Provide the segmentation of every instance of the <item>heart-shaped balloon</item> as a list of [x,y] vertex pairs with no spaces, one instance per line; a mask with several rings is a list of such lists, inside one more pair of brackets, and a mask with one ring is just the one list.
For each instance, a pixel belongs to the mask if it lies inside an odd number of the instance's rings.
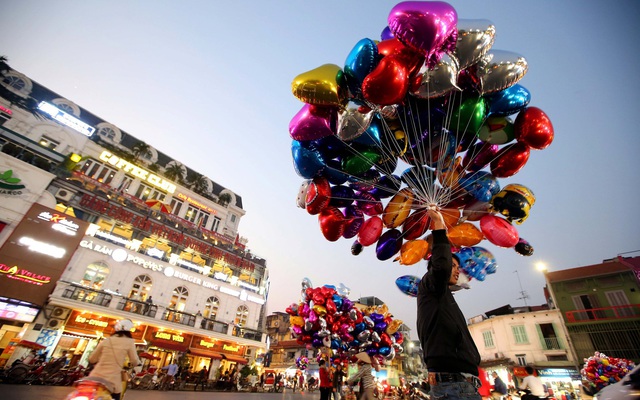
[[364,80],[362,86],[363,97],[369,102],[373,104],[382,106],[400,103],[407,93],[409,86],[409,71],[407,67],[400,58],[394,55],[390,55],[382,59],[375,68]]
[[355,196],[354,190],[350,187],[341,185],[336,185],[331,187],[331,197],[329,205],[339,208],[343,208],[346,207],[354,202]]
[[300,100],[306,103],[317,105],[341,106],[345,100],[347,92],[347,87],[343,72],[341,68],[334,64],[325,64],[319,67],[301,74],[295,77],[292,83],[292,93]]
[[483,233],[474,225],[468,222],[464,222],[449,229],[447,235],[452,245],[457,247],[466,246],[474,246],[479,243],[484,239]]
[[355,196],[357,208],[362,211],[365,215],[370,216],[380,215],[383,211],[383,206],[380,200],[370,193],[368,192],[358,192]]
[[322,156],[318,151],[308,148],[300,142],[293,140],[292,143],[292,156],[294,163],[294,168],[297,174],[303,178],[308,179],[315,177],[326,165]]
[[403,238],[407,240],[411,241],[420,237],[428,230],[429,224],[429,216],[425,209],[418,209],[408,216],[404,222],[402,226]]
[[331,107],[316,106],[309,104],[305,104],[298,113],[294,116],[289,125],[289,131],[292,139],[300,141],[316,140],[334,134],[336,131],[337,112],[335,108]]
[[525,58],[517,53],[499,50],[492,50],[485,55],[477,64],[476,74],[480,81],[480,85],[479,90],[482,95],[493,93],[503,90],[517,83],[526,73],[528,69],[528,64]]
[[376,246],[376,257],[382,261],[387,260],[391,258],[400,251],[402,244],[402,233],[397,229],[390,229],[381,235]]
[[347,222],[347,220],[341,210],[335,207],[328,206],[320,212],[318,218],[321,230],[325,238],[329,241],[337,241],[343,235]]
[[[359,208],[354,205],[348,205],[345,210],[345,215],[348,221],[346,225],[344,230],[343,237],[349,239],[355,237],[361,228],[364,222],[364,214]],[[342,304],[342,302],[339,303]]]
[[366,38],[360,40],[353,48],[347,57],[344,68],[344,72],[347,84],[351,93],[355,97],[361,97],[361,86],[364,79],[368,74],[374,70],[378,60],[378,49],[376,43],[370,39]]
[[457,26],[458,38],[454,55],[458,61],[460,69],[464,69],[478,62],[490,49],[494,42],[496,32],[495,27],[491,21],[482,19],[476,19],[472,20],[466,19],[458,19]]
[[514,126],[509,118],[501,116],[489,116],[477,134],[478,138],[484,142],[497,145],[509,143],[515,138]]
[[512,176],[522,169],[528,160],[530,155],[530,147],[523,143],[518,142],[506,146],[501,149],[496,156],[495,160],[491,162],[490,167],[493,175],[498,178],[504,178]]
[[435,1],[430,2],[414,1],[407,1],[400,3],[393,7],[388,18],[388,25],[393,35],[406,45],[419,52],[429,59],[445,50],[454,51],[457,37],[457,14],[454,8],[447,3]]
[[528,107],[518,114],[515,124],[515,133],[518,141],[525,144],[534,149],[542,150],[548,147],[552,142],[554,138],[554,130],[551,122],[547,115],[540,109],[536,107]]
[[338,112],[337,136],[344,141],[350,141],[355,139],[362,135],[368,128],[374,115],[372,110],[361,106],[354,102],[348,102],[346,106]]
[[428,241],[424,240],[410,240],[403,244],[400,251],[400,256],[395,259],[402,265],[412,265],[422,260],[426,255],[429,249]]
[[425,99],[443,96],[455,89],[460,90],[457,84],[459,69],[457,61],[448,55],[444,54],[440,60],[433,66],[429,68],[425,63],[411,83],[410,89],[412,94],[417,97]]
[[306,205],[306,209],[309,214],[314,215],[318,214],[329,205],[331,197],[331,187],[327,179],[322,177],[316,177],[311,182],[307,190]]

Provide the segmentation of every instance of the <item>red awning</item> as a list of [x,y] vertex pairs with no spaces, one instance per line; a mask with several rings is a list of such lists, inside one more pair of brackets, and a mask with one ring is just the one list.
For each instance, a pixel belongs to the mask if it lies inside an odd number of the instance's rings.
[[25,340],[20,340],[22,341],[18,342],[17,346],[26,347],[31,349],[40,350],[45,349],[47,346],[34,342]]
[[191,355],[199,356],[202,357],[206,357],[219,360],[223,359],[223,355],[220,353],[197,348],[190,348],[189,351]]
[[234,362],[241,364],[246,364],[249,362],[244,357],[227,354],[223,354],[224,358],[229,361]]

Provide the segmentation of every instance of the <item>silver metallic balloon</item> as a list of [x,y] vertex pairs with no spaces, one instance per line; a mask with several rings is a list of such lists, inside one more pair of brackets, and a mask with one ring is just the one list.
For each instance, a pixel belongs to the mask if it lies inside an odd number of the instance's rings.
[[349,296],[350,292],[351,291],[349,287],[345,286],[344,283],[339,283],[338,288],[336,289],[339,295],[344,296],[344,297]]
[[460,90],[456,83],[457,83],[459,69],[457,60],[453,57],[446,54],[443,54],[439,62],[431,68],[427,68],[427,63],[423,65],[418,74],[421,76],[419,86],[411,88],[412,94],[422,99],[439,97],[448,93],[454,89]]
[[362,342],[368,341],[371,335],[371,331],[367,330],[363,330],[357,335],[357,339]]
[[350,141],[355,139],[362,135],[369,127],[372,119],[375,114],[371,109],[351,101],[342,109],[338,113],[337,136],[344,141]]
[[381,338],[378,332],[374,331],[372,331],[371,336],[371,340],[376,343],[379,343],[381,340]]
[[454,56],[458,59],[459,67],[462,70],[478,62],[490,49],[494,43],[496,31],[495,27],[491,21],[482,19],[466,20],[468,19],[459,19],[457,24],[458,36]]
[[480,82],[480,89],[481,95],[485,95],[503,90],[517,83],[526,73],[528,69],[528,64],[525,58],[517,53],[499,50],[492,50],[483,57],[477,64],[477,76]]
[[308,288],[312,288],[313,286],[310,279],[306,277],[302,279],[302,289],[305,290]]

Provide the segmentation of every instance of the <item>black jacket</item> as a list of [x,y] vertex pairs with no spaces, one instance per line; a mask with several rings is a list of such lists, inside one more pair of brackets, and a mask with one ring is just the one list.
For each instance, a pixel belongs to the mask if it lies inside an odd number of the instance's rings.
[[478,366],[480,362],[480,356],[468,329],[465,319],[450,290],[448,281],[451,275],[452,265],[452,257],[449,243],[445,230],[435,230],[433,234],[433,248],[427,272],[423,277],[419,286],[417,300],[417,329],[426,364],[429,372],[464,372],[478,376]]

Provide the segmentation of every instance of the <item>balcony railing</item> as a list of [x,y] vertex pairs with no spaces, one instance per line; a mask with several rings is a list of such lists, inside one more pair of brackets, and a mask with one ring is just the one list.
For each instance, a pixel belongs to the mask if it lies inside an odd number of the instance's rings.
[[228,328],[229,324],[207,318],[202,318],[200,325],[200,328],[203,329],[215,332],[224,333],[225,335],[228,331]]
[[171,309],[165,309],[161,319],[170,322],[172,322],[193,327],[195,326],[196,315],[175,310]]
[[558,350],[562,349],[562,348],[559,342],[558,338],[552,337],[548,337],[550,338],[544,338],[544,350]]
[[97,290],[90,289],[86,287],[71,284],[65,288],[62,294],[62,297],[65,298],[88,303],[105,307],[109,307],[112,299],[112,295],[108,293]]
[[262,339],[262,332],[244,328],[234,326],[232,330],[232,335],[237,337],[244,338],[257,341],[261,341]]
[[565,313],[566,318],[568,323],[599,321],[635,318],[640,318],[640,304],[634,304],[632,305],[627,305],[599,308],[569,311]]
[[150,317],[155,318],[157,312],[158,306],[153,304],[148,304],[148,303],[124,297],[123,296],[117,306],[117,309],[120,310],[136,314]]

